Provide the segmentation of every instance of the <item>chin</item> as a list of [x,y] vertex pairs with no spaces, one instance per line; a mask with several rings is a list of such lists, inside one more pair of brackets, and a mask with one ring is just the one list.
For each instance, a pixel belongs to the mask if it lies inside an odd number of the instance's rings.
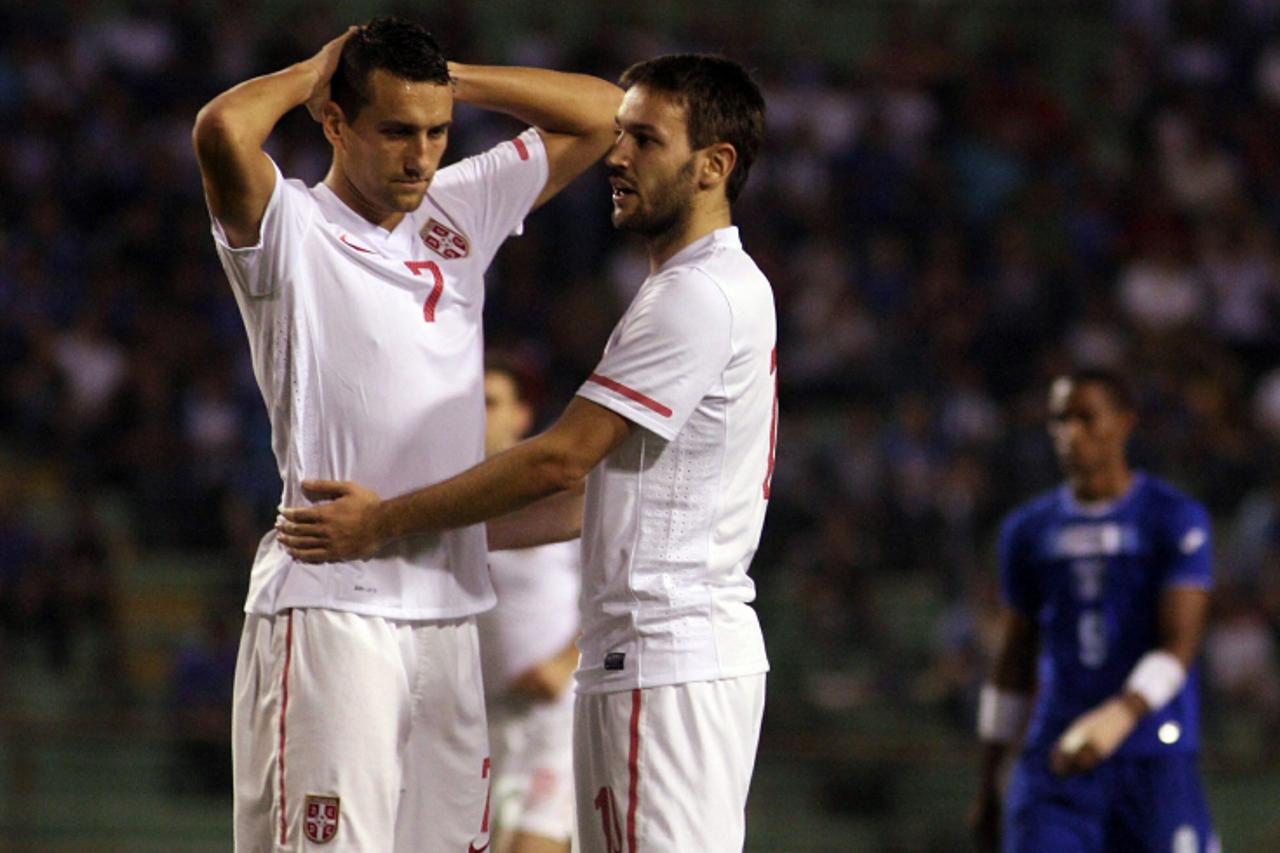
[[400,212],[407,213],[415,211],[421,204],[425,195],[425,193],[415,193],[411,195],[402,195],[395,197],[392,201],[392,205],[394,209]]

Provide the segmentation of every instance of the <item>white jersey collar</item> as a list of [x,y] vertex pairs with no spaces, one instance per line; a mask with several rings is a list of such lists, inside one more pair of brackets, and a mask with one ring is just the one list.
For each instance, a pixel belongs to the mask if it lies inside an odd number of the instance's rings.
[[737,226],[728,226],[723,228],[717,229],[687,245],[661,265],[656,272],[662,272],[675,266],[687,263],[697,257],[710,252],[719,247],[738,249],[742,247]]
[[1094,518],[1099,518],[1112,514],[1128,503],[1141,488],[1145,482],[1146,478],[1144,472],[1134,472],[1129,489],[1122,495],[1111,500],[1091,501],[1080,501],[1075,498],[1071,491],[1069,484],[1064,484],[1061,488],[1061,498],[1064,506],[1069,514]]
[[413,212],[406,213],[394,229],[388,230],[364,218],[333,192],[322,180],[311,188],[311,192],[323,212],[326,219],[349,233],[354,237],[385,245],[394,239],[402,228],[412,227],[411,223],[406,225],[413,217]]

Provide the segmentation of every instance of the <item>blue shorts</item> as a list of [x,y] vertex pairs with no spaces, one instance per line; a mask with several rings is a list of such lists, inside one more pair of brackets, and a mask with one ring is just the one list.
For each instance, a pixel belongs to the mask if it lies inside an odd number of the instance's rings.
[[1050,771],[1047,752],[1026,752],[1019,760],[1010,783],[1005,810],[1004,853],[1108,853],[1112,851],[1164,853],[1219,853],[1221,847],[1213,828],[1198,770],[1198,756],[1189,753],[1152,757],[1113,757],[1091,772],[1062,777]]

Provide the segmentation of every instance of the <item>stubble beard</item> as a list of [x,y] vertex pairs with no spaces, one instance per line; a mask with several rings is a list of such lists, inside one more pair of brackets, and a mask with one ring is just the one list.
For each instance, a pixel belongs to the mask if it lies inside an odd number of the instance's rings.
[[636,233],[649,240],[683,229],[691,217],[693,192],[691,185],[694,162],[692,157],[680,167],[673,179],[654,190],[648,211],[635,210],[628,216],[621,215],[615,208],[611,218],[615,228]]

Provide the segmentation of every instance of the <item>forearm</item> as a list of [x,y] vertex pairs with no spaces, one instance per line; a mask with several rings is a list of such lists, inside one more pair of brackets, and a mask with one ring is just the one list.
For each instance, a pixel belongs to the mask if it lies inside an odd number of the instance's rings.
[[1163,591],[1158,606],[1160,643],[1139,660],[1127,678],[1120,698],[1137,719],[1162,708],[1176,696],[1184,686],[1188,672],[1198,654],[1208,617],[1209,595],[1206,590],[1195,587],[1173,587]]
[[382,501],[374,511],[374,526],[379,542],[385,542],[400,537],[477,524],[514,512],[540,499],[572,486],[581,475],[573,472],[565,462],[535,439],[520,444],[446,481],[397,497]]
[[1032,697],[1035,689],[1035,664],[1038,646],[1038,631],[1033,621],[1012,610],[1006,610],[1003,616],[1001,644],[997,652],[990,677],[983,686],[979,699],[977,731],[997,767],[1006,749],[1020,739],[1030,714]]
[[981,749],[979,771],[979,783],[984,786],[996,787],[999,780],[1000,773],[1004,763],[1011,749],[1010,744],[993,742],[982,742]]
[[524,548],[565,541],[578,537],[581,533],[584,490],[584,483],[580,481],[576,486],[550,495],[512,513],[490,520],[487,525],[488,543],[490,551]]
[[486,109],[504,113],[551,133],[581,136],[601,133],[612,134],[614,116],[621,99],[621,90],[607,81],[588,75],[532,68],[474,65],[449,63],[456,100]]

